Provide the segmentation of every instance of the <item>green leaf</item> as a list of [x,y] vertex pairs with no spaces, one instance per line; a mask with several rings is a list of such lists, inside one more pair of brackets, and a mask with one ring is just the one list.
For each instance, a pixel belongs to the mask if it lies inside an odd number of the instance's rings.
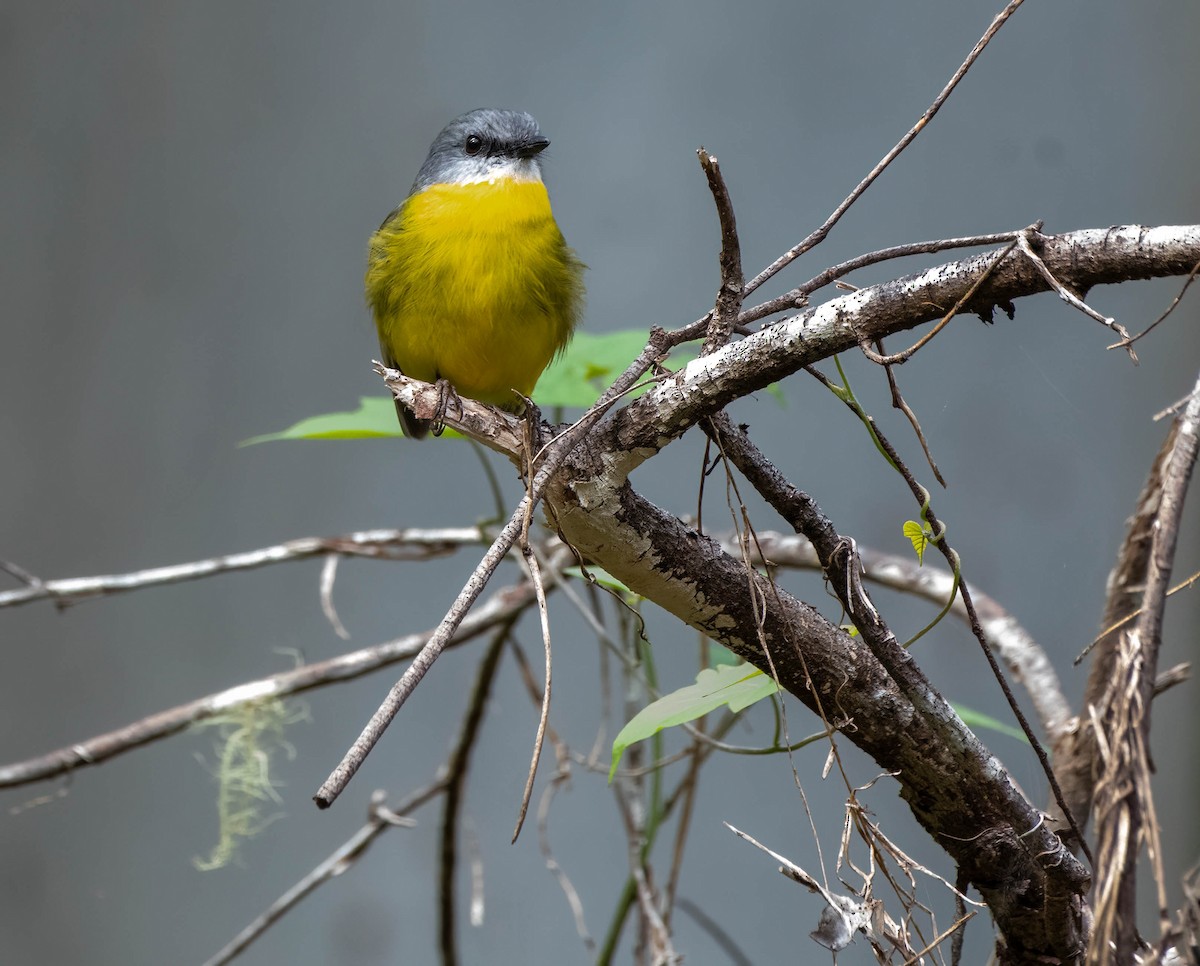
[[903,533],[911,542],[918,558],[919,565],[923,565],[923,553],[929,541],[928,531],[919,523],[908,519],[903,526]]
[[[567,407],[586,408],[592,405],[599,396],[645,347],[648,334],[643,330],[622,330],[598,335],[582,332],[576,334],[564,354],[547,368],[538,382],[533,399],[542,408]],[[697,351],[695,345],[678,348],[675,358],[682,360],[694,356]]]
[[581,567],[568,567],[563,570],[564,575],[587,581],[591,576],[597,584],[624,596],[632,598],[637,596],[625,584],[602,569],[589,565],[586,575]]
[[742,659],[724,646],[710,639],[706,639],[708,663],[710,667],[731,666],[736,666],[742,663]]
[[[641,351],[648,336],[643,330],[624,330],[600,335],[582,332],[575,335],[565,354],[550,365],[543,374],[534,393],[534,400],[543,410],[564,407],[588,408]],[[280,440],[303,439],[349,439],[402,436],[392,402],[385,393],[377,397],[361,398],[358,410],[311,416],[281,431],[253,437],[242,442],[242,446]],[[675,351],[681,361],[695,355],[695,346],[685,346]],[[451,429],[447,429],[444,438],[463,438]]]
[[981,712],[975,711],[962,705],[951,703],[953,707],[965,724],[972,729],[985,728],[1014,738],[1028,744],[1028,738],[1020,728],[1001,721]]
[[771,383],[766,388],[766,392],[779,404],[780,408],[786,408],[787,404],[787,400],[780,383]]
[[735,713],[776,692],[778,688],[774,681],[756,668],[744,663],[700,670],[695,683],[664,696],[641,711],[620,730],[613,743],[613,758],[609,776],[611,782],[624,751],[635,742],[651,737],[662,729],[696,719],[725,704]]
[[392,401],[384,396],[360,399],[359,409],[351,412],[337,412],[306,418],[281,431],[252,437],[239,444],[245,446],[271,441],[298,439],[349,439],[394,436],[402,436]]

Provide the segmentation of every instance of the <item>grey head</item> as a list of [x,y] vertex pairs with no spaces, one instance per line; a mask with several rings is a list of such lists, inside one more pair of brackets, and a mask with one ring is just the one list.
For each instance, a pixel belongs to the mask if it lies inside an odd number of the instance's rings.
[[506,178],[523,181],[541,181],[541,172],[538,156],[550,143],[542,134],[536,120],[529,113],[499,109],[477,109],[461,115],[450,122],[435,139],[411,189],[412,195],[435,184],[458,183],[482,183]]

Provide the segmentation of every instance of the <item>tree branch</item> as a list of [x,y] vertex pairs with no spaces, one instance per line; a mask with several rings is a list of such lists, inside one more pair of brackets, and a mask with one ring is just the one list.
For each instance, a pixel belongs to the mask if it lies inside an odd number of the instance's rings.
[[38,579],[15,564],[0,562],[0,567],[27,584],[24,588],[0,592],[0,608],[47,599],[62,607],[100,596],[192,580],[280,563],[336,555],[392,560],[422,560],[451,553],[460,546],[484,543],[487,538],[478,527],[428,529],[414,528],[359,531],[332,537],[305,537],[254,550],[222,555],[201,560],[119,574],[44,580]]
[[[594,446],[610,451],[610,475],[623,477],[703,417],[715,413],[737,398],[763,389],[803,367],[868,342],[941,318],[991,265],[995,254],[988,252],[857,291],[794,315],[709,355],[698,358],[652,388],[593,432]],[[1146,228],[1138,226],[1093,229],[1039,238],[1041,258],[1055,276],[1082,293],[1098,284],[1187,274],[1200,257],[1200,225]],[[991,322],[996,307],[1012,313],[1014,299],[1048,291],[1049,283],[1029,261],[1013,253],[998,267],[965,309]]]
[[[0,766],[0,787],[12,787],[48,779],[82,767],[96,765],[110,758],[181,731],[191,725],[247,703],[268,699],[276,699],[328,684],[350,680],[415,656],[425,645],[433,632],[427,631],[363,649],[247,683],[151,715],[116,730],[26,761]],[[450,645],[459,645],[502,623],[513,619],[535,601],[533,588],[527,581],[496,591],[489,600],[461,624]]]

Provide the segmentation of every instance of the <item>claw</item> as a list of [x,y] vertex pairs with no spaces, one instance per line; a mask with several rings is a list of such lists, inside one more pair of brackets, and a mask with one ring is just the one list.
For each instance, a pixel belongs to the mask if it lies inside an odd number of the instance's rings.
[[461,399],[453,385],[446,378],[438,378],[435,384],[438,390],[438,399],[432,424],[432,432],[434,436],[441,436],[445,428],[445,417],[452,401],[459,418],[461,418],[464,412]]

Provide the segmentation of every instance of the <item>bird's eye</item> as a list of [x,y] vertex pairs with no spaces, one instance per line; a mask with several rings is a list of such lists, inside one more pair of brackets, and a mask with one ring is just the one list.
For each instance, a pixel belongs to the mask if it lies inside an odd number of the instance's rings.
[[474,156],[480,153],[484,145],[484,141],[479,135],[471,134],[466,138],[464,147],[467,155]]

